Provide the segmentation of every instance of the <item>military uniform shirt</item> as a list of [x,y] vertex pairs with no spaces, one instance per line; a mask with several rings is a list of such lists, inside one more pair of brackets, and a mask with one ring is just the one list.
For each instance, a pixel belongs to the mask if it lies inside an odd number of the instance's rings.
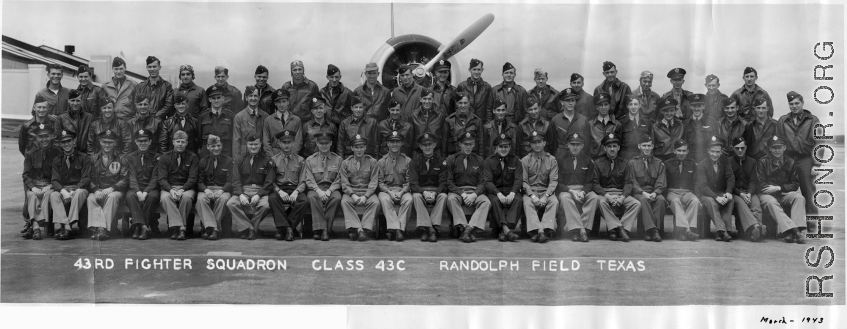
[[157,167],[157,177],[159,181],[159,185],[162,191],[169,191],[175,188],[180,188],[184,190],[193,190],[197,182],[198,171],[199,167],[199,159],[197,155],[187,150],[182,153],[177,153],[173,151],[169,151],[161,155]]
[[281,187],[295,187],[299,194],[305,191],[306,185],[303,179],[301,179],[304,167],[304,158],[296,154],[287,155],[283,153],[279,153],[271,158],[274,163],[275,172],[274,187],[274,192],[280,191]]
[[341,189],[341,184],[339,172],[343,158],[336,154],[331,152],[326,156],[316,153],[308,157],[305,161],[305,166],[303,174],[303,179],[307,187],[311,190],[319,190],[323,188],[331,192]]
[[374,194],[378,185],[378,181],[379,173],[376,159],[366,154],[357,160],[355,156],[351,156],[344,160],[341,165],[340,176],[341,186],[343,194],[352,195],[357,192],[364,193],[364,198],[368,198]]
[[52,159],[52,169],[51,180],[54,191],[59,191],[66,186],[72,185],[78,188],[87,188],[89,184],[91,167],[90,156],[84,153],[78,151],[69,156],[62,155]]
[[256,193],[261,197],[268,195],[273,189],[273,185],[275,174],[274,163],[264,153],[260,152],[254,156],[248,153],[241,160],[236,166],[236,170],[238,174],[233,181],[233,195],[240,195],[244,193],[243,186],[252,185],[257,185],[261,188]]
[[559,168],[558,162],[553,155],[546,153],[541,156],[537,156],[533,153],[525,156],[521,161],[523,168],[522,183],[525,194],[530,195],[536,191],[544,190],[544,194],[554,195],[558,186]]
[[409,169],[411,165],[411,158],[403,154],[402,153],[395,157],[389,153],[384,156],[377,162],[378,176],[378,186],[381,191],[387,191],[392,187],[402,187],[402,192],[404,193],[409,192]]
[[434,153],[430,158],[426,158],[423,154],[418,154],[413,158],[410,166],[409,181],[411,192],[416,193],[423,193],[424,187],[431,188],[436,188],[436,193],[443,193],[447,192],[447,185],[445,177],[443,177],[446,172],[444,162],[444,158]]
[[[626,179],[631,183],[625,186],[624,195],[640,194],[644,192],[650,193],[663,194],[666,186],[666,180],[665,167],[663,162],[655,157],[650,157],[645,159],[643,155],[639,155],[629,160],[628,164],[630,168],[629,172],[630,176]],[[626,187],[629,187],[633,190],[627,191]]]
[[216,157],[210,154],[200,160],[199,165],[197,185],[197,190],[201,192],[205,191],[210,186],[215,186],[220,187],[224,192],[233,193],[233,183],[235,179],[240,176],[238,172],[233,159],[222,154]]
[[480,195],[484,193],[484,182],[482,179],[482,169],[484,165],[484,159],[480,156],[474,153],[467,155],[461,152],[448,156],[444,163],[446,168],[445,177],[449,192],[457,194],[462,194],[460,187],[475,187],[475,194]]
[[127,188],[128,184],[126,178],[128,168],[122,165],[122,159],[117,153],[110,155],[107,163],[103,163],[105,154],[101,151],[91,157],[91,174],[90,178],[91,186],[90,191],[93,192],[100,189],[112,188],[116,191],[122,192]]
[[512,193],[520,193],[522,186],[522,179],[524,176],[523,167],[519,158],[513,154],[509,154],[505,157],[500,157],[499,153],[489,157],[485,160],[482,175],[482,179],[485,185],[485,193],[490,194],[502,193],[505,195]]
[[695,191],[694,186],[695,176],[697,168],[697,165],[695,161],[687,157],[681,161],[675,157],[666,161],[665,162],[665,167],[667,187],[675,189],[684,189],[693,192]]
[[133,152],[124,157],[124,165],[128,170],[129,193],[141,192],[148,192],[158,189],[157,167],[159,155],[154,150],[151,145],[147,152],[141,153],[138,151]]

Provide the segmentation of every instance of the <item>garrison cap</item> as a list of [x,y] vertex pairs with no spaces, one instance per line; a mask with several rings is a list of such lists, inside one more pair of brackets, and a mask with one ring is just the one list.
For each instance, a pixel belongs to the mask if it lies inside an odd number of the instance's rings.
[[674,149],[676,149],[684,146],[688,146],[688,143],[683,139],[678,139],[676,140],[675,140],[673,145]]
[[505,72],[509,70],[516,69],[511,63],[507,62],[503,65],[502,70],[502,72]]
[[258,65],[254,73],[256,75],[264,73],[269,73],[268,69],[264,66],[262,65]]
[[765,105],[767,105],[767,102],[765,98],[763,97],[756,97],[753,99],[752,106],[755,107]]
[[58,137],[58,141],[61,142],[68,141],[73,139],[77,136],[76,135],[73,131],[62,130]]
[[288,90],[284,89],[281,88],[274,91],[272,95],[272,101],[276,102],[274,101],[281,99],[288,99],[290,98],[290,94]]
[[[494,143],[493,145],[496,146],[503,145],[503,144],[507,145],[511,145],[512,139],[509,135],[505,134],[500,134],[495,138]],[[532,132],[535,133],[537,132]]]
[[572,133],[567,136],[567,143],[577,142],[580,143],[584,143],[584,139],[583,136],[578,133]]
[[245,138],[245,139],[247,142],[251,142],[260,140],[259,135],[254,132],[250,131],[252,132],[249,132]]
[[391,140],[398,141],[402,141],[404,136],[402,135],[397,131],[393,131],[386,137],[386,141],[393,141]]
[[638,138],[638,142],[639,144],[648,142],[652,143],[653,141],[652,136],[651,138],[650,134],[645,133],[641,133]]
[[126,63],[123,59],[119,57],[115,57],[113,60],[112,65],[113,69],[114,67],[118,67],[122,65],[125,67],[126,67]]
[[401,64],[398,70],[398,74],[402,74],[407,72],[411,70],[411,66],[407,64]]
[[222,87],[215,85],[213,85],[207,89],[206,93],[208,97],[213,97],[211,96],[219,95],[224,96],[229,95],[229,91],[228,88]]
[[667,73],[667,77],[671,79],[680,79],[685,77],[686,72],[684,69],[680,68],[674,68]]
[[500,99],[497,99],[492,102],[492,109],[496,109],[502,106],[505,107],[508,105],[504,101]]
[[390,98],[388,105],[388,109],[391,109],[396,107],[400,107],[402,105],[398,101],[392,98],[391,100]]
[[565,89],[559,93],[558,98],[560,100],[575,99],[577,96],[573,89],[571,88],[567,88]]
[[52,135],[54,131],[52,125],[46,125],[42,123],[37,126],[35,131],[35,135],[39,136],[40,135]]
[[719,78],[715,75],[713,74],[709,74],[705,79],[705,83],[711,83],[709,82],[714,81],[718,80],[719,82]]
[[801,98],[801,102],[802,100],[802,96],[798,93],[794,91],[791,91],[787,93],[787,98],[789,103],[790,102],[797,98]]
[[107,140],[116,141],[118,138],[117,134],[113,131],[109,129],[103,131],[98,134],[98,139],[102,141],[103,140]]
[[706,103],[705,102],[705,95],[703,94],[692,94],[688,96],[687,95],[687,99],[690,104]]
[[328,64],[327,69],[327,76],[330,76],[340,72],[340,69],[336,66],[332,64]]
[[135,103],[140,103],[144,101],[145,100],[151,100],[151,96],[147,94],[141,93],[139,93],[135,95]]
[[615,143],[619,145],[621,144],[620,139],[616,134],[611,133],[607,135],[602,139],[601,144],[604,146]]
[[376,71],[380,70],[376,63],[372,62],[369,63],[367,63],[365,68],[365,72]]
[[36,94],[36,96],[34,100],[34,105],[40,103],[46,102],[49,101],[40,94]]
[[570,82],[573,82],[579,79],[583,79],[584,82],[584,77],[582,76],[578,73],[572,73],[570,77]]
[[323,105],[328,105],[328,103],[325,98],[324,99],[321,95],[317,95],[311,99],[311,102],[313,106],[317,106],[320,103],[325,104]]
[[362,136],[360,134],[356,134],[355,136],[350,143],[350,145],[351,147],[361,145],[365,145],[367,144],[367,140]]
[[321,143],[321,142],[325,143],[327,142],[331,143],[335,138],[335,134],[328,132],[322,132],[314,135],[315,138],[317,142]]
[[736,137],[731,140],[732,146],[735,146],[743,142],[744,143],[746,144],[746,142],[745,138],[741,137]]
[[74,99],[79,98],[82,94],[79,90],[75,89],[71,89],[69,92],[69,96],[68,99]]
[[293,141],[295,140],[296,132],[294,131],[289,130],[285,130],[277,133],[275,136],[279,141],[284,141],[282,142],[289,141]]
[[423,144],[429,142],[437,142],[437,141],[434,134],[428,133],[424,133],[420,135],[419,135],[417,139],[417,143],[419,144]]
[[616,67],[616,65],[610,61],[604,61],[602,66],[603,70],[604,71],[608,71]]
[[145,138],[152,139],[153,134],[152,133],[150,130],[142,128],[135,132],[134,140],[135,139],[136,140],[140,138]]
[[735,104],[737,105],[737,100],[735,96],[730,96],[728,97],[724,97],[722,100],[722,106],[725,107]]
[[78,75],[84,73],[89,72],[87,73],[93,74],[92,70],[89,66],[85,65],[80,65],[77,70],[77,73]]
[[421,90],[420,97],[421,98],[429,96],[433,96],[433,94],[432,90],[425,88],[424,88]]
[[354,106],[358,104],[363,104],[364,106],[364,98],[360,96],[352,96],[351,99],[351,107]]
[[537,104],[539,104],[539,100],[537,97],[533,96],[529,96],[528,98],[527,96],[526,102],[525,104],[527,109]]
[[535,142],[538,141],[545,140],[545,136],[541,134],[537,134],[539,133],[537,131],[533,131],[529,138],[530,143],[531,142]]
[[476,141],[476,134],[472,131],[471,131],[464,133],[460,138],[460,142],[464,142],[468,140],[471,140]]
[[660,110],[663,111],[664,109],[671,108],[675,108],[678,104],[678,103],[675,99],[671,98],[667,98],[663,100],[662,100],[660,104]]
[[148,56],[146,59],[146,64],[149,65],[153,63],[158,61],[160,65],[161,63],[161,61],[157,58],[154,56]]
[[745,75],[752,72],[752,73],[756,73],[754,74],[758,75],[757,71],[754,68],[750,67],[746,67],[743,72],[744,72],[743,75]]
[[482,61],[474,58],[473,58],[470,60],[469,69],[472,69],[478,66],[482,66],[484,65]]
[[245,87],[244,98],[246,100],[248,95],[250,95],[254,93],[257,93],[258,95],[258,88],[255,87],[257,86],[249,85]]
[[178,104],[189,101],[188,100],[188,98],[183,94],[179,93],[174,96],[174,104]]
[[542,78],[547,78],[548,76],[547,72],[543,70],[540,68],[536,68],[534,71],[534,77],[535,79]]
[[711,136],[708,146],[723,146],[724,144],[724,139],[720,137],[715,136]]
[[443,70],[447,70],[448,71],[451,69],[452,65],[450,61],[442,59],[434,65],[433,70],[435,72]]
[[104,107],[109,104],[112,104],[114,107],[115,101],[113,98],[109,97],[102,97],[99,102],[98,107],[102,109]]
[[592,98],[594,98],[594,105],[599,105],[605,102],[606,103],[610,103],[611,99],[611,95],[608,95],[610,94],[604,92],[600,92]]
[[786,140],[785,142],[784,138],[777,136],[779,135],[775,135],[769,140],[768,141],[768,146],[771,147],[781,145],[786,145]]

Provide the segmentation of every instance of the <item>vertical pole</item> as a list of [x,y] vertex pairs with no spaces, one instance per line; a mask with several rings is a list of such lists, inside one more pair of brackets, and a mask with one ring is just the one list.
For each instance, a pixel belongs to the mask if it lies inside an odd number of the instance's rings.
[[391,3],[391,38],[394,38],[394,18],[393,3]]

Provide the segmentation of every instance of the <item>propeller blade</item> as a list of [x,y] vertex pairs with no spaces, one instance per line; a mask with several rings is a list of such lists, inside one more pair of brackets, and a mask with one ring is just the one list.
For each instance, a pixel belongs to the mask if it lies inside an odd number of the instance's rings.
[[414,70],[414,74],[419,77],[423,77],[425,73],[432,69],[435,63],[442,59],[451,57],[455,55],[463,49],[479,36],[494,20],[494,14],[488,13],[475,22],[458,35],[449,43],[434,57],[425,65],[420,66]]

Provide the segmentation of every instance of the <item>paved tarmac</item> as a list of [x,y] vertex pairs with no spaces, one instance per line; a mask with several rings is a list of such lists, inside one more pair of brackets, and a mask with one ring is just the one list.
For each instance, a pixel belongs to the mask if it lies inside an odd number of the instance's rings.
[[[824,223],[824,233],[834,233],[835,239],[809,240],[806,245],[788,244],[772,239],[760,244],[746,241],[720,242],[702,238],[698,243],[668,240],[657,243],[636,240],[628,243],[597,240],[582,244],[560,239],[541,245],[522,240],[516,243],[502,243],[479,234],[480,241],[469,245],[444,237],[437,243],[424,243],[412,237],[401,243],[383,240],[360,243],[338,238],[326,243],[309,239],[285,243],[268,238],[251,241],[238,239],[173,241],[166,238],[138,241],[127,238],[98,242],[87,239],[34,241],[21,238],[21,179],[22,159],[15,140],[2,139],[2,213],[0,269],[0,302],[29,303],[156,303],[301,304],[570,305],[808,304],[813,305],[844,304],[844,204],[844,154],[843,144],[829,167],[837,170],[828,179],[839,183],[829,187],[835,194],[837,211],[822,212],[836,217]],[[836,292],[835,298],[805,298],[806,278],[811,275],[834,275],[834,280],[824,282],[824,291]],[[825,253],[818,268],[806,266],[807,248],[815,247],[811,261],[822,246],[829,246],[837,256],[831,268],[822,268],[831,258]],[[272,221],[268,218],[262,228],[272,231]],[[817,292],[816,283],[812,281],[812,292]]]

